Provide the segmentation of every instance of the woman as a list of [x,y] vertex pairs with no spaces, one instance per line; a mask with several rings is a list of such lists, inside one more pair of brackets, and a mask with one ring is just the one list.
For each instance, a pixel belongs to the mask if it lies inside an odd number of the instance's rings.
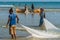
[[11,7],[9,11],[8,21],[6,26],[6,28],[9,23],[9,34],[11,35],[12,39],[15,38],[16,38],[16,17],[17,19],[17,24],[19,21],[19,19],[17,15],[13,13],[13,9]]
[[42,8],[40,8],[40,21],[39,26],[41,26],[43,24],[44,20],[43,20],[45,17],[44,9]]

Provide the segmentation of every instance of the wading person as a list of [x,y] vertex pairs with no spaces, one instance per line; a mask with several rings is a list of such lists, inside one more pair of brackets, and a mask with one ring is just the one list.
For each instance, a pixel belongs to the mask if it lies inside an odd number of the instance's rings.
[[33,13],[34,8],[34,4],[33,3],[31,7],[32,11]]
[[33,18],[34,12],[34,4],[32,3],[31,8],[32,16]]
[[44,20],[43,20],[45,17],[44,9],[42,8],[40,8],[40,21],[39,26],[41,26],[43,24]]
[[43,31],[43,29],[46,29],[43,23],[44,23],[44,20],[45,16],[44,9],[42,8],[40,8],[40,21],[39,25]]
[[16,38],[16,18],[17,20],[17,24],[19,21],[19,19],[17,15],[13,13],[13,9],[11,7],[9,11],[8,21],[6,26],[7,28],[9,23],[9,34],[11,35],[12,39],[15,38]]

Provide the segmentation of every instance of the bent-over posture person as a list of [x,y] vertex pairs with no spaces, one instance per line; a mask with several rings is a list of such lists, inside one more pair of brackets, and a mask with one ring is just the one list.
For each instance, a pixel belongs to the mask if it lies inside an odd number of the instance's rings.
[[13,9],[11,7],[9,11],[8,21],[6,26],[6,28],[9,23],[9,34],[11,35],[12,39],[15,38],[16,38],[16,17],[17,19],[17,24],[19,21],[19,19],[17,15],[13,13]]

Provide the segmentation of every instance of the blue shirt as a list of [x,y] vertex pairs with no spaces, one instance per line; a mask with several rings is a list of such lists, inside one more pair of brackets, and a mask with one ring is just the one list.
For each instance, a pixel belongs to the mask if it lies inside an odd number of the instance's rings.
[[9,25],[16,25],[16,14],[12,14],[14,13],[10,14],[9,15],[10,21]]
[[40,15],[40,19],[41,17],[43,20],[44,16],[44,12],[43,11]]
[[42,25],[44,20],[43,21],[44,16],[44,12],[43,11],[40,15],[40,21],[39,25]]

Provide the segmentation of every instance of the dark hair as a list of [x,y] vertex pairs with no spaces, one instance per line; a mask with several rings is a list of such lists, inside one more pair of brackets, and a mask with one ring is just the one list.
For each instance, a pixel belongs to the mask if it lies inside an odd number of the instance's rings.
[[42,9],[41,7],[40,10],[44,11],[43,7]]
[[13,9],[11,8],[10,7],[9,13],[13,13]]

